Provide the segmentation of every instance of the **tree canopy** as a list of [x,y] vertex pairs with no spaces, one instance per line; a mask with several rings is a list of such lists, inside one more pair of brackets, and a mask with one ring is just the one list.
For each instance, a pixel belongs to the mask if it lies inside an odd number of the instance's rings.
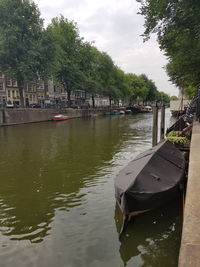
[[23,87],[26,81],[36,81],[38,78],[47,79],[52,76],[54,83],[61,84],[67,93],[68,97],[68,104],[71,105],[71,95],[72,91],[81,90],[91,94],[93,98],[97,94],[105,96],[116,103],[120,100],[124,100],[133,104],[142,101],[155,101],[163,98],[159,93],[154,82],[148,78],[145,74],[139,75],[131,73],[126,73],[114,63],[113,59],[106,53],[97,49],[92,43],[86,41],[80,36],[77,24],[61,15],[53,19],[46,29],[43,26],[43,20],[40,15],[40,12],[36,4],[30,0],[0,0],[0,71],[17,80],[20,89],[21,103],[24,104],[23,93]]
[[152,80],[148,79],[148,78],[145,74],[141,74],[143,75],[140,75],[140,77],[144,82],[147,89],[146,96],[145,100],[148,101],[155,101],[157,98],[158,92],[157,88],[155,84]]
[[[43,28],[43,21],[40,16],[40,12],[36,5],[32,1],[26,0],[0,0],[0,70],[6,74],[16,79],[20,88],[23,89],[23,85],[25,80],[30,80],[37,79],[40,73],[42,64],[45,59],[43,56],[44,52],[44,47],[42,46]],[[23,99],[22,90],[20,90],[21,94],[22,105],[24,103]]]
[[61,83],[67,92],[69,105],[71,101],[70,97],[72,90],[76,89],[80,86],[81,76],[81,63],[80,65],[81,59],[80,54],[81,42],[81,38],[80,38],[77,26],[73,21],[69,21],[62,16],[53,19],[47,30],[53,37],[54,42],[55,46],[55,58],[54,64],[55,66],[53,75],[59,83]]
[[136,0],[141,3],[140,13],[145,17],[145,25],[144,37],[146,41],[152,33],[157,33],[158,40],[160,47],[165,53],[169,60],[167,67],[167,72],[171,81],[180,87],[186,88],[187,86],[199,87],[200,81],[200,73],[199,69],[200,65],[200,2],[197,0],[162,0],[158,1],[146,0]]

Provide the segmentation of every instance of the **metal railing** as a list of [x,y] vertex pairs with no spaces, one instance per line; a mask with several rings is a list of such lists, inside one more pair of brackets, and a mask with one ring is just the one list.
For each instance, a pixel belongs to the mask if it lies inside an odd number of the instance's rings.
[[200,89],[198,89],[198,92],[196,102],[196,120],[200,122]]
[[186,110],[184,117],[184,121],[191,123],[193,120],[193,118],[196,112],[197,115],[197,108],[198,104],[197,106],[198,95],[196,95],[190,102],[187,107]]

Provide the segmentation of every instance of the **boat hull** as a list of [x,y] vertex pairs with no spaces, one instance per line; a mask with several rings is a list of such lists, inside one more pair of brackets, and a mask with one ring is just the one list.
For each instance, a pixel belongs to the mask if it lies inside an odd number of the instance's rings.
[[52,121],[61,121],[68,120],[69,117],[65,115],[59,114],[60,115],[55,115],[52,119]]
[[150,194],[146,193],[138,195],[133,198],[129,196],[126,196],[127,205],[126,209],[130,210],[126,214],[119,201],[117,201],[118,204],[121,210],[124,215],[135,216],[142,213],[156,209],[166,204],[173,199],[175,199],[179,194],[183,194],[181,188],[183,187],[179,184],[177,184],[177,185],[163,192],[159,192],[154,194]]
[[54,118],[51,120],[56,121],[61,121],[68,120],[68,118],[63,119],[65,118],[60,119],[62,118]]
[[137,212],[155,209],[165,204],[176,197],[181,192],[182,184],[184,183],[185,163],[185,159],[183,153],[176,148],[172,143],[166,141],[161,144],[140,154],[119,173],[115,181],[115,196],[117,201],[124,216]]

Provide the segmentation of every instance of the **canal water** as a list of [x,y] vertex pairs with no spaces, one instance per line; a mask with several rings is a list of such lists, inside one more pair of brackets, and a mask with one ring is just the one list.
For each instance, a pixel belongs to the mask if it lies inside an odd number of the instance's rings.
[[[114,193],[114,180],[117,173],[139,153],[151,147],[151,136],[152,114],[137,114],[139,115],[115,116],[104,116],[91,119],[78,119],[61,122],[52,122],[6,127],[0,127],[0,267],[7,267],[63,267],[108,267],[125,266],[172,267],[177,265],[181,231],[182,217],[181,205],[179,200],[174,201],[165,207],[136,217],[129,225],[125,234],[119,239],[119,231],[122,221],[122,216],[115,202]],[[169,124],[169,110],[166,119]]]

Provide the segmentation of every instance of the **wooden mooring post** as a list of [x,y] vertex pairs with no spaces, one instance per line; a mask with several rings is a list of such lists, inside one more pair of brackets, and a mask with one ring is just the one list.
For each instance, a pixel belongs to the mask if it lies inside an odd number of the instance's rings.
[[153,121],[152,136],[152,146],[155,147],[153,146],[157,145],[158,135],[158,108],[159,107],[155,106],[153,108]]
[[165,130],[165,106],[162,106],[161,109],[161,115],[160,130],[160,141],[164,140]]
[[[153,109],[153,119],[152,136],[152,147],[156,146],[158,142],[158,106],[154,106]],[[162,106],[161,109],[161,113],[160,130],[160,141],[164,140],[165,132],[165,106]]]

